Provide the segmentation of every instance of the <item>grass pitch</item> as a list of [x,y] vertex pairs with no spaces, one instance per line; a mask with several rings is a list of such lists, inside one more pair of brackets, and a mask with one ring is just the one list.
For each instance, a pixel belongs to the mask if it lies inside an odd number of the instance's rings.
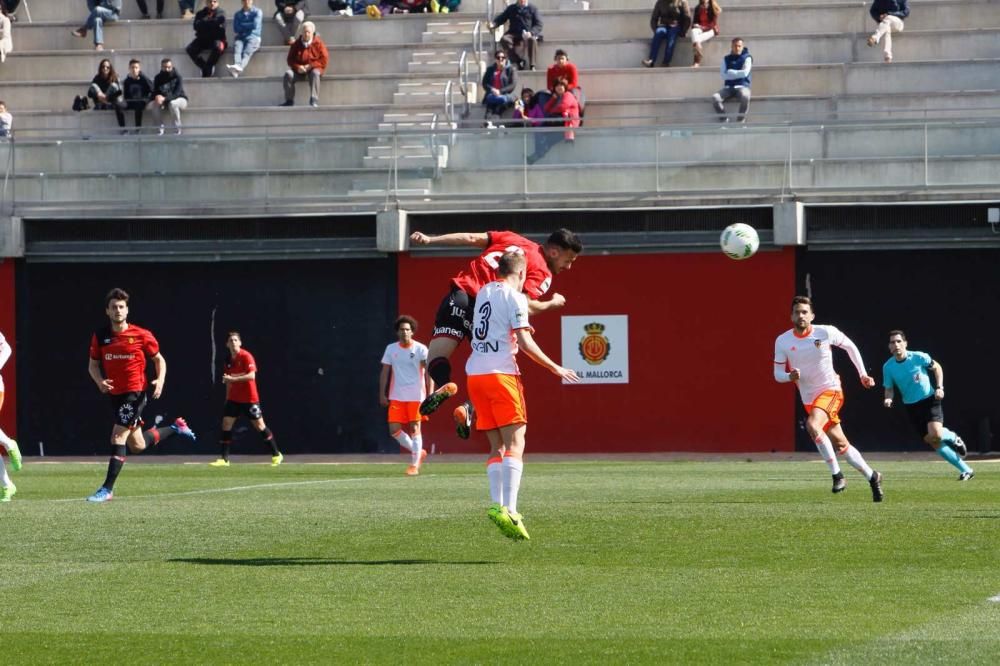
[[4,664],[299,663],[594,663],[995,664],[1000,650],[1000,575],[998,538],[1000,471],[979,463],[975,480],[961,485],[943,462],[886,462],[877,466],[885,475],[886,502],[873,505],[867,483],[848,467],[848,492],[833,497],[824,465],[800,462],[534,462],[528,457],[519,505],[533,540],[509,542],[486,517],[486,479],[483,464],[431,463],[419,478],[404,477],[404,465],[234,465],[226,470],[192,465],[127,464],[111,504],[93,505],[81,501],[103,481],[104,466],[27,464],[14,478],[20,490],[12,503],[1,505],[0,659]]

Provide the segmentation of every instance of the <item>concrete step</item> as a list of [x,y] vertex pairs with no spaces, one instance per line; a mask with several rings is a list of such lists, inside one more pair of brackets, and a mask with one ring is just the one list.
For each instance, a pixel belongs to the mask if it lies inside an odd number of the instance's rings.
[[396,165],[402,170],[423,169],[432,170],[437,167],[437,163],[434,157],[430,154],[420,155],[401,156],[394,158],[390,155],[384,156],[364,156],[363,163],[365,167],[386,168],[391,168]]
[[417,178],[401,175],[398,180],[387,181],[386,177],[371,177],[354,180],[348,195],[355,197],[385,196],[390,193],[396,195],[406,197],[431,195],[433,188],[433,180],[429,178]]
[[437,110],[433,111],[411,112],[398,111],[399,107],[392,107],[394,112],[385,113],[382,120],[378,125],[378,129],[384,131],[392,131],[398,128],[406,129],[410,129],[418,127],[423,128],[430,128],[436,115],[439,123],[444,123],[445,121],[442,111]]
[[366,157],[380,158],[387,158],[391,159],[394,155],[400,157],[431,157],[432,151],[428,141],[416,143],[412,143],[413,139],[411,138],[408,143],[401,142],[394,146],[390,143],[384,143],[369,145],[366,153]]

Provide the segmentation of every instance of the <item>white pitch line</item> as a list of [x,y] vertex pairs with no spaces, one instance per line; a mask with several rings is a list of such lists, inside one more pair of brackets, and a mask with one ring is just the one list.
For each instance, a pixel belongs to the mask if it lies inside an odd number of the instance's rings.
[[994,596],[989,598],[988,601],[994,603],[1000,603],[1000,594]]
[[[209,494],[261,489],[266,488],[297,486],[358,481],[368,481],[375,480],[375,477],[361,477],[346,479],[331,479],[293,482],[271,483],[223,488],[217,488],[145,495],[127,495],[123,499],[157,498]],[[82,502],[86,498],[73,498],[71,499],[57,499],[48,501],[55,502]]]

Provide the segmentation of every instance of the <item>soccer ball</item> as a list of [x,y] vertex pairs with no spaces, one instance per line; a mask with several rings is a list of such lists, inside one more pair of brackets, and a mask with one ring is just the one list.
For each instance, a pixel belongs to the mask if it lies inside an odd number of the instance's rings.
[[760,243],[759,236],[754,228],[744,223],[734,223],[725,228],[720,237],[720,245],[723,252],[731,259],[740,260],[753,256],[758,250]]

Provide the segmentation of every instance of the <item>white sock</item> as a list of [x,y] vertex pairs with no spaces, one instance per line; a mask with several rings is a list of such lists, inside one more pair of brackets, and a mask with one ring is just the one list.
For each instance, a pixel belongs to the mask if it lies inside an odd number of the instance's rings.
[[9,448],[10,444],[15,441],[8,436],[7,436],[1,428],[0,431],[0,443],[5,449]]
[[419,464],[422,448],[422,435],[419,434],[412,437],[411,442],[412,442],[411,457],[411,464],[415,465]]
[[815,440],[815,444],[817,449],[829,468],[832,475],[836,475],[841,471],[831,442],[829,438],[825,433],[821,433]]
[[505,501],[505,505],[511,513],[517,513],[517,504],[518,494],[523,468],[523,462],[519,459],[507,456],[503,460],[502,466],[503,474],[503,494]]
[[866,479],[870,480],[873,474],[873,470],[867,463],[859,451],[853,446],[853,445],[849,445],[843,455],[849,464],[864,475]]
[[503,481],[502,458],[498,456],[494,458],[490,458],[487,462],[487,471],[491,502],[503,506]]
[[393,438],[404,448],[412,452],[414,447],[413,442],[409,436],[405,431],[401,429],[397,433],[393,435]]
[[0,457],[0,472],[3,472],[0,475],[0,487],[8,487],[13,485],[7,472],[6,465],[5,461]]

